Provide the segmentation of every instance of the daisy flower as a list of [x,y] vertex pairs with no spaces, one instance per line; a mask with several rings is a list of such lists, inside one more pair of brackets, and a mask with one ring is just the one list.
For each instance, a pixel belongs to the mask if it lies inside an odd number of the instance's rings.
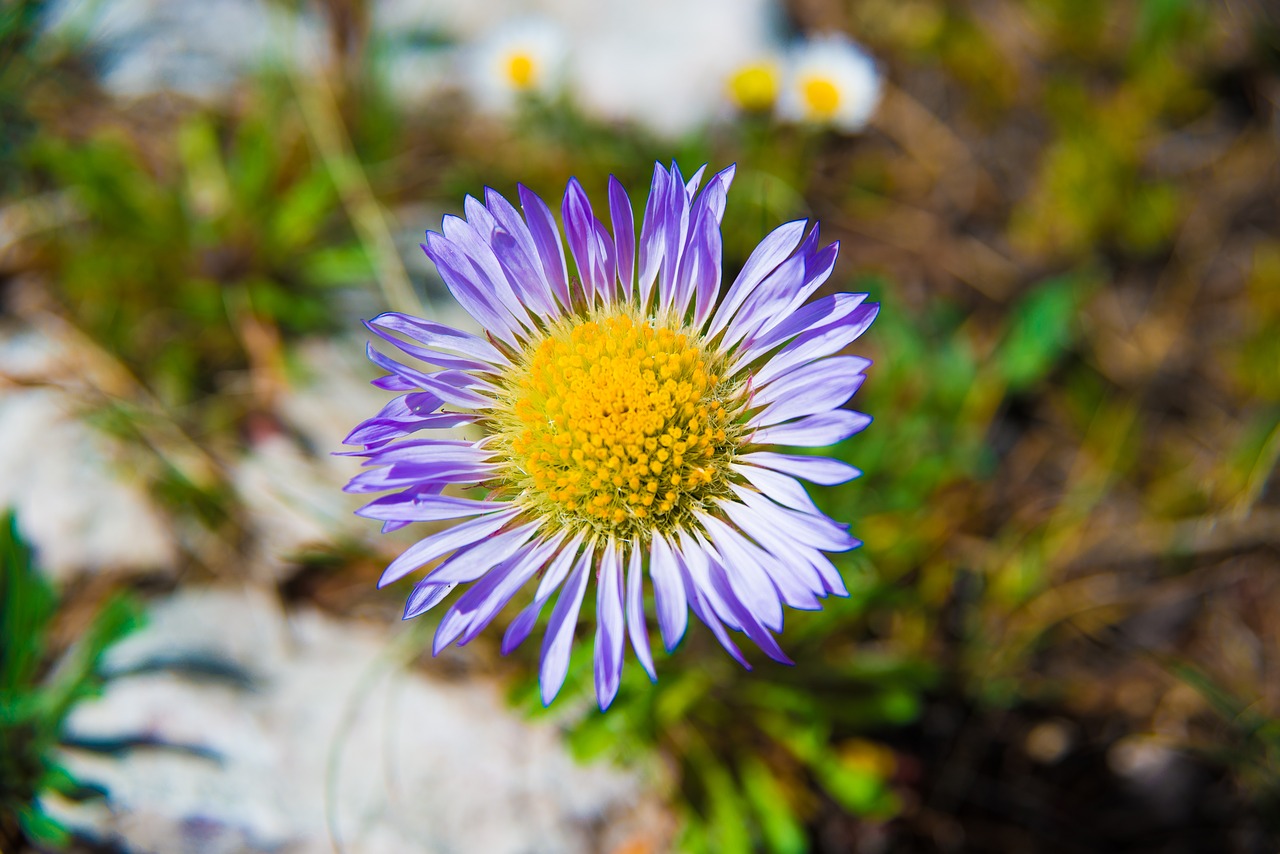
[[[809,301],[833,270],[838,246],[820,246],[818,227],[791,221],[767,235],[723,294],[720,226],[734,167],[714,175],[699,195],[703,169],[686,182],[676,165],[656,168],[637,238],[632,204],[616,178],[608,182],[606,227],[577,180],[570,180],[561,206],[565,239],[547,203],[520,185],[520,210],[493,190],[464,202],[465,219],[449,216],[423,247],[459,304],[486,330],[483,337],[405,314],[385,313],[366,325],[405,355],[394,359],[369,346],[369,358],[389,373],[373,383],[399,395],[347,436],[369,467],[345,487],[353,493],[391,492],[356,511],[393,529],[417,522],[452,522],[409,547],[385,569],[380,587],[442,559],[410,592],[403,616],[412,619],[439,604],[458,585],[469,585],[440,620],[433,652],[474,639],[520,589],[537,584],[531,601],[510,624],[501,646],[504,654],[524,641],[554,597],[539,664],[542,700],[550,704],[565,679],[578,615],[593,578],[596,602],[595,683],[600,706],[606,709],[617,692],[627,640],[651,679],[655,674],[644,601],[651,585],[661,640],[670,652],[684,635],[690,609],[745,668],[750,666],[729,632],[743,633],[778,662],[791,663],[773,637],[783,625],[783,606],[815,611],[827,595],[849,595],[826,555],[859,546],[843,525],[821,514],[796,478],[827,486],[855,478],[858,470],[833,458],[785,453],[772,446],[826,447],[867,427],[870,417],[841,407],[862,384],[869,360],[838,353],[866,329],[879,309],[862,294],[838,293]],[[463,426],[472,439],[418,437],[419,432]],[[485,490],[482,498],[455,493],[450,487]]]
[[551,93],[562,81],[567,59],[567,45],[562,31],[553,22],[539,18],[526,18],[512,22],[497,29],[476,45],[472,58],[472,72],[473,94],[482,106],[495,110],[508,110],[522,97],[536,94],[545,95]]
[[877,106],[881,96],[881,79],[871,58],[843,34],[832,33],[813,38],[796,48],[791,55],[785,82],[779,97],[778,110],[780,117],[790,121],[829,125],[848,132],[860,131],[866,125]]

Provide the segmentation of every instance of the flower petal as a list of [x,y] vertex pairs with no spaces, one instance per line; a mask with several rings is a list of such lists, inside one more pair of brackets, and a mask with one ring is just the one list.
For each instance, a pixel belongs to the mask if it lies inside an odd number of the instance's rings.
[[827,457],[792,455],[764,451],[742,454],[737,458],[746,463],[793,475],[819,485],[837,485],[859,477],[862,472],[847,463]]
[[518,195],[546,278],[561,305],[567,308],[571,305],[566,259],[558,228],[549,206],[536,194],[523,185],[518,184]]
[[354,512],[358,515],[373,519],[391,521],[437,521],[462,518],[492,513],[511,508],[508,502],[492,502],[438,495],[415,495],[400,493],[377,499]]
[[589,571],[594,553],[594,544],[588,544],[558,598],[550,619],[541,652],[540,681],[541,700],[548,706],[561,689],[567,673],[574,632],[589,577]]
[[869,415],[849,410],[835,411],[811,415],[789,422],[756,430],[751,436],[750,441],[755,444],[773,444],[797,446],[824,447],[842,441],[866,428],[873,421]]
[[582,543],[585,535],[580,532],[568,545],[557,553],[544,574],[533,600],[516,618],[509,626],[504,636],[501,651],[504,656],[523,643],[534,627],[545,603],[557,590],[567,575]]
[[697,617],[710,629],[717,640],[726,651],[748,671],[752,669],[749,663],[729,636],[717,615],[716,610],[711,604],[708,594],[715,590],[709,575],[709,567],[705,562],[696,564],[697,578],[694,570],[682,559],[679,563],[683,580],[690,606]]
[[621,560],[616,542],[610,538],[603,551],[597,582],[597,624],[595,642],[595,663],[594,672],[596,692],[601,711],[607,710],[617,693],[623,662],[624,643],[626,627],[624,619]]
[[460,548],[465,548],[495,533],[520,513],[517,507],[507,511],[467,521],[421,539],[409,547],[386,568],[378,581],[379,588],[392,584],[421,566]]
[[635,281],[636,263],[636,239],[633,213],[629,197],[619,181],[611,174],[608,185],[608,195],[611,221],[614,237],[618,281],[621,287],[621,297],[625,300],[631,300]]
[[669,653],[678,645],[686,630],[688,617],[688,603],[677,560],[672,547],[662,535],[654,533],[650,549],[650,574],[653,584],[660,631],[666,649]]
[[626,613],[628,633],[637,658],[653,682],[657,679],[649,641],[644,607],[642,557],[638,541],[631,544],[627,579],[626,602]]
[[721,521],[700,511],[695,515],[714,544],[715,550],[724,561],[733,567],[731,582],[738,599],[765,625],[775,631],[782,631],[783,612],[778,590],[754,555],[750,554],[740,536]]
[[773,272],[795,249],[803,235],[808,220],[798,220],[780,226],[766,236],[752,252],[716,311],[708,331],[708,336],[713,336],[725,328],[734,317],[742,304],[759,285],[762,280]]

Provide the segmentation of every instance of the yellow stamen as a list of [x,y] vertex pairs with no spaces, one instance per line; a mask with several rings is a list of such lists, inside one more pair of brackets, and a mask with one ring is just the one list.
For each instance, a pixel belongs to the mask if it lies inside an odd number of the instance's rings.
[[532,56],[523,52],[517,52],[508,57],[506,70],[509,82],[515,89],[522,90],[530,88],[534,83],[536,71],[536,64]]
[[[739,432],[721,398],[734,396],[718,376],[724,367],[687,332],[620,311],[573,318],[533,345],[507,383],[510,407],[498,415],[498,435],[507,445],[513,470],[512,484],[531,508],[570,527],[587,528],[619,537],[644,536],[656,528],[667,529],[683,524],[695,509],[708,508],[710,499],[727,493],[728,464]],[[692,442],[691,423],[714,440]]]
[[803,83],[802,92],[804,100],[809,110],[816,118],[830,118],[837,110],[840,100],[840,93],[836,86],[829,80],[822,78],[810,78]]

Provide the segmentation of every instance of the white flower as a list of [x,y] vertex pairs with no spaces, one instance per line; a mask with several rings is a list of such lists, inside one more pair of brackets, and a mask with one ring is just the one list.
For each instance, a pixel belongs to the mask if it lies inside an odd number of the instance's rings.
[[541,18],[526,18],[511,22],[496,29],[474,47],[472,73],[473,94],[480,106],[498,111],[510,109],[519,98],[534,94],[546,95],[554,91],[562,82],[567,52],[566,40],[560,28],[551,21]]
[[773,0],[645,0],[595,0],[582,4],[582,13],[565,21],[575,34],[571,90],[582,109],[600,120],[637,123],[662,136],[674,139],[697,130],[718,119],[726,108],[725,84],[734,70],[768,51],[773,44]]
[[881,79],[872,59],[844,35],[833,33],[815,37],[794,49],[778,104],[778,115],[785,120],[830,125],[845,131],[855,132],[864,128],[878,104],[881,96]]

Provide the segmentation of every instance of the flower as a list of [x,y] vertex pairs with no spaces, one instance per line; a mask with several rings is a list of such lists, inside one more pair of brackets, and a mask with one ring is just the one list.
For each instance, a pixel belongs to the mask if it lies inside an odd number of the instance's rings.
[[500,111],[512,108],[518,99],[535,94],[545,95],[551,93],[562,82],[567,56],[567,44],[563,33],[557,25],[543,18],[522,18],[503,25],[478,42],[474,49],[472,74],[473,92],[478,102],[486,108]]
[[725,111],[725,82],[734,69],[767,51],[774,42],[773,31],[777,4],[772,0],[701,0],[695,4],[679,0],[650,0],[642,3],[604,3],[582,4],[590,12],[565,15],[564,23],[574,36],[569,89],[578,107],[598,121],[635,123],[663,138],[678,139],[704,129]]
[[842,34],[832,33],[815,37],[793,50],[778,105],[779,117],[791,121],[830,125],[845,131],[855,132],[865,127],[881,98],[881,80],[873,61],[856,45]]
[[[849,595],[825,552],[847,551],[860,543],[814,505],[796,477],[827,486],[854,478],[859,471],[836,459],[779,452],[770,445],[824,447],[864,429],[870,417],[841,408],[863,382],[868,359],[837,354],[868,327],[879,309],[862,294],[839,293],[808,301],[832,272],[839,245],[820,246],[818,227],[796,220],[765,236],[728,290],[721,294],[721,222],[734,167],[714,175],[700,195],[701,169],[686,183],[675,164],[656,167],[637,242],[632,204],[616,178],[608,182],[607,210],[614,232],[604,226],[576,178],[569,182],[562,205],[565,236],[544,200],[520,185],[521,213],[496,191],[465,200],[466,219],[449,216],[423,247],[459,303],[485,328],[483,337],[403,314],[385,313],[366,325],[410,358],[400,362],[369,346],[369,358],[389,373],[373,383],[400,395],[347,436],[371,469],[354,477],[345,489],[355,493],[393,491],[356,511],[393,529],[415,522],[454,522],[412,545],[386,568],[380,587],[444,557],[410,592],[403,616],[413,618],[440,603],[459,584],[470,584],[438,624],[433,651],[472,640],[521,589],[540,577],[532,601],[511,623],[502,642],[504,654],[523,642],[558,590],[542,646],[540,678],[543,703],[550,703],[563,684],[579,612],[591,578],[596,577],[595,683],[600,706],[607,709],[617,690],[627,638],[644,670],[656,680],[644,607],[646,575],[653,588],[658,628],[668,652],[682,640],[690,607],[736,660],[750,667],[726,629],[743,632],[773,659],[790,663],[772,635],[783,627],[783,605],[814,611],[828,594]],[[413,438],[418,432],[466,425],[476,438]],[[483,499],[445,493],[450,486],[484,488]]]
[[737,108],[744,111],[755,112],[767,110],[774,106],[778,96],[782,73],[781,64],[772,57],[765,57],[741,66],[728,79],[728,91],[730,99]]

